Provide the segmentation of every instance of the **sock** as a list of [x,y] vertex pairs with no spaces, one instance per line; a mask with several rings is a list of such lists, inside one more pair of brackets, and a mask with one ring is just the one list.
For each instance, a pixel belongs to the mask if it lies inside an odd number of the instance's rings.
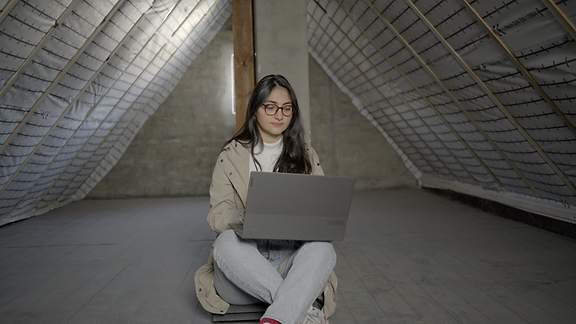
[[273,319],[267,318],[261,318],[260,320],[260,324],[281,324],[281,323]]

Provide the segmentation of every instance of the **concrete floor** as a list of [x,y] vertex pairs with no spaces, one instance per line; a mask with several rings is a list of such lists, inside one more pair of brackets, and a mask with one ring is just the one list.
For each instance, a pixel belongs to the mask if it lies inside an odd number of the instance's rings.
[[[355,193],[346,240],[335,244],[338,255],[337,273],[340,281],[338,309],[330,324],[376,323],[574,323],[576,316],[576,241],[516,222],[494,216],[415,188]],[[211,323],[210,318],[194,300],[193,272],[205,262],[214,236],[206,225],[207,197],[195,198],[80,201],[45,215],[0,228],[0,323]]]

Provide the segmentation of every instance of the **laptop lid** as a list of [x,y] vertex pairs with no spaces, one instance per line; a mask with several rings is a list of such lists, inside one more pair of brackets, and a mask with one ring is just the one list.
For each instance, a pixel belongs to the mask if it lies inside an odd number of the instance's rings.
[[318,241],[324,241],[343,240],[352,198],[354,179],[349,177],[335,176],[326,176],[270,172],[251,172],[247,198],[247,208],[243,227],[240,236],[247,239],[272,239]]

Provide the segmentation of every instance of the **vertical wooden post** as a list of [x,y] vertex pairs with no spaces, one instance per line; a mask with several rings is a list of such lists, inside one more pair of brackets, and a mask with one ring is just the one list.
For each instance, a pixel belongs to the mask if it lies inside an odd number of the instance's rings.
[[240,128],[244,121],[249,97],[254,87],[255,83],[254,55],[253,24],[253,0],[233,0],[232,28],[233,32],[234,56],[234,102],[236,121],[236,131]]

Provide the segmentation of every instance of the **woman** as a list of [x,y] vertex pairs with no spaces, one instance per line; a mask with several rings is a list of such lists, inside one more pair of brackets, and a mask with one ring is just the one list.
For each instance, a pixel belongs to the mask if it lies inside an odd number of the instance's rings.
[[260,320],[260,324],[274,324],[327,323],[326,318],[335,312],[335,293],[337,282],[333,269],[336,262],[336,256],[332,244],[327,242],[309,242],[274,240],[242,240],[230,229],[232,225],[242,223],[245,211],[247,187],[250,171],[297,173],[324,175],[314,148],[305,144],[297,100],[294,92],[288,81],[282,75],[268,75],[259,81],[250,98],[245,122],[238,132],[224,146],[214,168],[210,190],[210,207],[208,215],[208,222],[212,229],[218,233],[209,262],[198,270],[195,277],[196,292],[201,305],[211,313],[226,313],[230,304],[245,305],[263,302],[270,305]]

